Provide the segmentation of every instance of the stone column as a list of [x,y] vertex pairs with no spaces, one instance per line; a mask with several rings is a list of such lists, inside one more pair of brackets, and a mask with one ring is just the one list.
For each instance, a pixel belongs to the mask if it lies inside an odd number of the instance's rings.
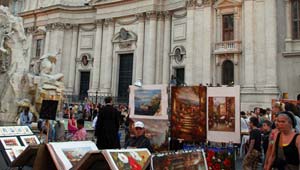
[[155,54],[156,48],[156,39],[157,13],[155,12],[148,12],[146,13],[148,20],[149,18],[149,33],[148,40],[147,40],[149,44],[146,51],[147,53],[144,58],[144,64],[143,79],[142,83],[146,85],[155,83],[155,66],[156,52]]
[[240,29],[239,31],[240,26],[239,28],[240,15],[239,11],[236,10],[234,16],[234,40],[236,41],[240,41],[239,33]]
[[138,14],[139,23],[138,24],[138,37],[137,44],[136,61],[136,76],[134,77],[137,79],[132,82],[136,82],[138,80],[142,80],[143,78],[143,69],[144,51],[144,46],[145,22],[145,18],[144,13],[140,13],[142,14]]
[[290,0],[285,0],[285,4],[286,18],[286,40],[292,40],[292,24],[291,20],[292,22],[291,9],[291,4]]
[[245,74],[244,79],[245,77],[244,87],[247,88],[253,88],[254,86],[254,26],[253,28],[254,22],[253,23],[254,17],[254,1],[252,0],[245,0],[244,3],[245,4],[244,11],[245,9],[244,15],[245,13],[244,18],[245,23],[244,32],[246,33],[244,37],[245,37],[244,41],[245,45],[244,54],[244,60],[245,60],[244,64],[245,68],[244,72]]
[[72,36],[71,54],[69,57],[70,65],[68,80],[68,86],[67,88],[70,93],[74,93],[75,78],[76,74],[76,58],[77,56],[78,40],[79,29],[78,25],[73,25]]
[[56,31],[55,29],[56,39],[55,38],[54,42],[56,46],[54,51],[51,52],[54,53],[60,53],[57,56],[56,68],[56,72],[58,72],[58,73],[62,72],[63,66],[62,61],[63,53],[63,49],[62,51],[64,44],[64,31],[65,25],[62,23],[56,23],[55,25]]
[[187,85],[193,84],[193,66],[194,48],[194,29],[195,25],[194,21],[195,13],[195,8],[196,4],[192,3],[191,3],[187,5],[187,29],[186,34],[187,32],[186,49],[186,56],[185,73],[185,83],[189,84]]
[[102,48],[102,35],[103,29],[102,30],[103,22],[102,20],[101,20],[96,20],[96,26],[97,24],[96,33],[95,43],[94,60],[93,66],[92,81],[92,87],[91,85],[92,92],[96,92],[97,91],[99,87],[100,71],[100,60]]
[[265,18],[266,16],[265,23],[266,23],[265,27],[265,31],[266,59],[266,86],[272,87],[276,87],[277,89],[277,30],[276,9],[276,1],[272,0],[265,0]]
[[169,12],[167,10],[165,13],[165,17],[164,34],[164,41],[163,62],[163,84],[167,84],[169,83],[170,75],[170,58],[169,54],[171,49],[171,17]]
[[111,19],[105,19],[105,24],[108,28],[107,34],[104,35],[107,37],[105,53],[103,60],[104,68],[105,68],[104,71],[104,88],[100,90],[105,93],[109,93],[111,89],[112,81],[112,69],[113,51],[113,47],[112,40],[114,32],[114,23],[113,19],[109,18]]

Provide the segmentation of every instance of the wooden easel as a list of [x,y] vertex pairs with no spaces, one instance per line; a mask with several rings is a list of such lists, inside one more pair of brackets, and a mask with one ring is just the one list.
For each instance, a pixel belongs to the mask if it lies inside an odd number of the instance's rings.
[[[44,143],[48,143],[49,142],[49,138],[50,124],[49,120],[47,120],[45,121],[46,133],[46,137]],[[40,139],[42,139],[43,133],[43,129],[40,133]]]
[[39,145],[29,145],[15,160],[11,163],[10,167],[18,167],[18,169],[22,169],[24,166],[28,166],[33,167],[34,163],[36,159],[37,153],[39,149]]
[[99,151],[91,151],[85,154],[83,158],[71,169],[74,170],[95,170],[93,169],[102,170],[110,170],[109,164],[107,162],[105,158],[101,152],[101,151],[97,150]]

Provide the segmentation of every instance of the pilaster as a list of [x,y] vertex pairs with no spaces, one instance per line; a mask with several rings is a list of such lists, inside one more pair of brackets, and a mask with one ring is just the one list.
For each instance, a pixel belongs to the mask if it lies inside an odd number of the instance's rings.
[[156,50],[156,43],[157,19],[157,12],[155,11],[151,11],[153,12],[147,12],[146,15],[147,19],[149,19],[149,47],[147,51],[147,53],[144,59],[144,65],[143,80],[143,84],[147,85],[150,84],[154,84],[155,82],[155,68]]
[[291,12],[292,14],[291,9],[291,1],[289,0],[285,0],[285,4],[286,18],[286,40],[292,40],[292,19]]
[[135,80],[132,82],[136,82],[138,80],[143,80],[143,69],[144,51],[144,45],[145,27],[145,14],[143,13],[139,13],[141,14],[137,14],[138,20],[138,37],[137,44],[136,61],[136,73]]
[[156,44],[156,61],[155,68],[156,73],[155,78],[155,84],[162,84],[162,80],[163,62],[163,44],[164,32],[163,34],[164,28],[164,13],[162,12],[158,12],[157,15],[157,30],[156,37],[157,35]]
[[164,33],[163,58],[163,77],[162,82],[163,84],[167,84],[169,83],[170,69],[170,58],[169,54],[171,49],[171,14],[169,11],[165,11],[167,12],[164,12],[165,19],[164,28]]

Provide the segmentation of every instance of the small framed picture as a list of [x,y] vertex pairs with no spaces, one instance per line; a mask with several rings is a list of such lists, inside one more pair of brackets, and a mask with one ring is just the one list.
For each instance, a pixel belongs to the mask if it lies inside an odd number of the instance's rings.
[[15,154],[14,153],[10,148],[9,150],[5,150],[6,153],[8,157],[11,162],[15,160],[16,158]]
[[21,135],[25,133],[22,127],[23,126],[15,126],[15,133],[19,135]]
[[36,136],[35,135],[31,135],[29,136],[20,136],[21,140],[25,147],[26,146],[33,144],[40,144],[40,142]]
[[2,146],[3,144],[4,149],[11,149],[12,147],[21,146],[20,142],[18,141],[17,137],[3,137],[1,138],[0,139]]
[[33,134],[29,127],[27,126],[22,126],[23,130],[25,134]]

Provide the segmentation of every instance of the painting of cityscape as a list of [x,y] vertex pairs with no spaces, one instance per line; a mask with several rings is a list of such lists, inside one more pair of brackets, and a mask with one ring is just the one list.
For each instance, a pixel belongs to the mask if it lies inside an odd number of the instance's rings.
[[158,170],[203,170],[207,170],[207,165],[205,157],[204,152],[203,150],[195,150],[197,151],[182,152],[178,152],[154,155],[152,160],[151,165],[153,165],[153,169]]
[[204,142],[206,139],[206,87],[200,86],[191,86],[187,87],[172,87],[172,103],[171,126],[171,134],[172,138],[179,139],[183,139],[184,141],[197,142]]
[[208,97],[208,130],[211,131],[221,131],[234,132],[235,130],[235,97]]
[[168,119],[167,110],[167,99],[166,86],[160,85],[150,85],[146,86],[140,87],[139,88],[134,86],[130,86],[130,100],[129,104],[131,109],[131,114],[132,112],[131,118],[138,118],[159,119]]

